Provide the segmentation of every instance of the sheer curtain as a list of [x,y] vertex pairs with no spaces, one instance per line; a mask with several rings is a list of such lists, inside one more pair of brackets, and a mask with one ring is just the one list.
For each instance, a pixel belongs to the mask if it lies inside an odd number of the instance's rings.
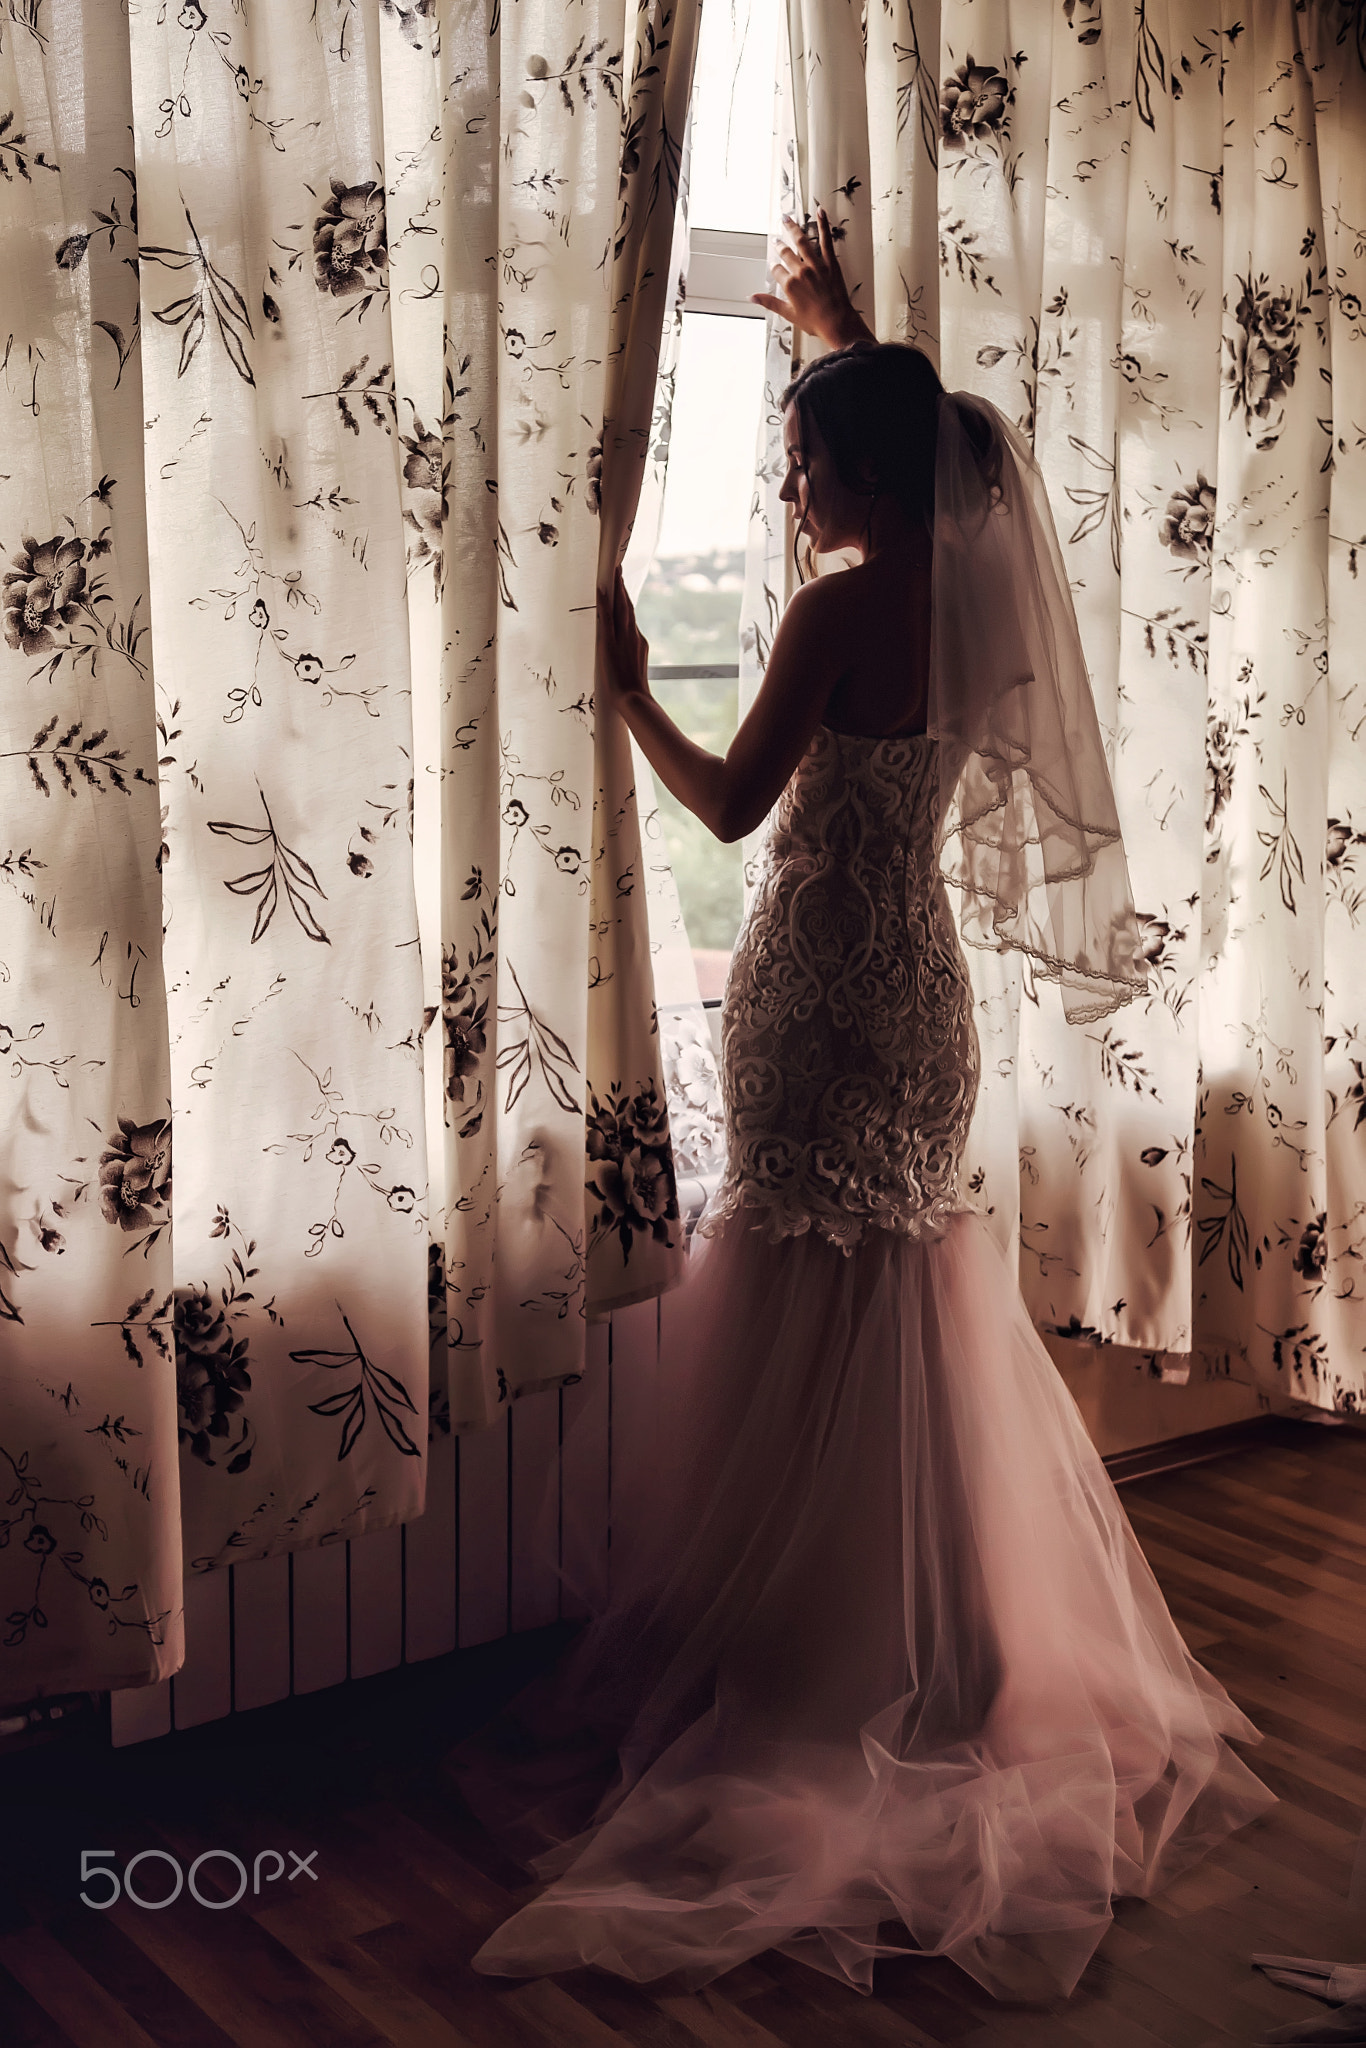
[[[1149,1002],[1086,1032],[1065,1027],[1049,993],[976,959],[985,1080],[974,1138],[976,1191],[1020,1244],[1022,1281],[1037,1323],[1059,1337],[1136,1347],[1177,1377],[1193,1353],[1222,1357],[1270,1393],[1353,1413],[1366,1386],[1366,1322],[1358,1276],[1366,1237],[1360,984],[1366,836],[1360,551],[1366,539],[1366,330],[1361,307],[1366,238],[1366,56],[1354,7],[1287,0],[1048,4],[1048,0],[898,0],[853,16],[793,0],[790,177],[801,204],[827,204],[859,305],[882,337],[915,340],[937,355],[946,384],[989,396],[1031,437],[1048,479],[1107,739],[1154,984]],[[791,343],[781,332],[771,341],[770,413],[751,548],[745,666],[755,674],[782,594],[783,530],[774,494],[776,397]]]
[[651,990],[640,838],[628,756],[594,729],[592,677],[598,559],[619,553],[633,509],[654,377],[696,6],[439,8],[428,0],[274,0],[268,9],[41,0],[0,20],[0,227],[5,249],[0,520],[4,567],[5,846],[0,849],[0,1030],[10,1065],[0,1263],[5,1372],[0,1408],[0,1697],[157,1679],[181,1661],[181,1575],[380,1528],[421,1513],[429,1424],[485,1422],[506,1399],[582,1371],[585,1315],[668,1286],[684,1256]]
[[[667,848],[652,768],[633,740],[632,773],[639,808],[654,992],[681,1216],[685,1224],[696,1217],[719,1177],[725,1159],[719,1073],[712,1035],[702,1003],[694,957]],[[631,599],[638,599],[654,559],[662,525],[689,265],[689,168],[692,142],[691,99],[687,111],[681,110],[683,141],[668,267],[656,286],[663,306],[647,435],[643,436],[642,470],[636,513],[621,565]],[[633,412],[634,432],[639,436],[645,388],[642,383]],[[700,35],[700,10],[693,31]]]

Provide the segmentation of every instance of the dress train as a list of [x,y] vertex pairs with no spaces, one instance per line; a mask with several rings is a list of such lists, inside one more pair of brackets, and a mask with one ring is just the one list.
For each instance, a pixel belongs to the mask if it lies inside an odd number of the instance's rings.
[[1072,1400],[1027,1318],[1013,1274],[981,1217],[961,1211],[936,1235],[873,1230],[847,1251],[813,1233],[772,1241],[740,1214],[719,1219],[668,1310],[654,1449],[618,1478],[614,1512],[633,1532],[628,1556],[614,1552],[612,1598],[557,1669],[450,1759],[450,1771],[496,1836],[549,1883],[478,1951],[479,1970],[521,1976],[593,1964],[629,1979],[697,1986],[771,1947],[868,1991],[876,1957],[913,1952],[948,1956],[995,1996],[1037,1998],[1071,1991],[1109,1923],[1113,1896],[1154,1892],[1274,1801],[1228,1744],[1257,1732],[1185,1648]]

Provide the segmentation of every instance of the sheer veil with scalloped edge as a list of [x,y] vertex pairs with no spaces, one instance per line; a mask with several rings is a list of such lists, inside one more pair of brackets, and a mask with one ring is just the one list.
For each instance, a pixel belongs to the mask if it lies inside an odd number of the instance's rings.
[[940,398],[936,456],[929,729],[940,741],[940,868],[959,901],[961,936],[971,945],[1027,954],[1036,972],[1058,983],[1070,1021],[1088,1022],[1145,993],[1146,984],[1119,820],[1085,657],[1044,481],[1031,451],[1017,429],[986,401],[962,392]]

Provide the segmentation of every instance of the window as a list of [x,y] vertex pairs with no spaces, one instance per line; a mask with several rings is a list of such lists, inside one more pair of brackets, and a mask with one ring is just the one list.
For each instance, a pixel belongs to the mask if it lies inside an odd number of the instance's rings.
[[[763,399],[765,327],[749,294],[767,288],[766,251],[779,19],[778,0],[715,0],[704,10],[693,96],[688,287],[676,381],[660,537],[637,607],[651,650],[651,675],[656,697],[684,731],[710,751],[725,751],[738,724],[738,642],[746,536]],[[661,787],[658,806],[704,1001],[719,1001],[741,913],[743,894],[741,848],[722,846]]]
[[[725,752],[738,724],[738,639],[747,527],[763,386],[764,325],[756,319],[685,313],[677,375],[664,506],[658,548],[638,605],[641,627],[650,643],[652,686],[661,705],[694,740],[714,752]],[[724,846],[660,785],[656,788],[661,820],[704,999],[719,999],[742,908],[742,858],[740,845]]]

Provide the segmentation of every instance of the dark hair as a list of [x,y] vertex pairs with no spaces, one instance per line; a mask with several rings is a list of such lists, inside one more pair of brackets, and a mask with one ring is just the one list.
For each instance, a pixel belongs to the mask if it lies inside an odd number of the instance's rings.
[[909,344],[863,342],[828,354],[811,363],[784,390],[779,407],[796,404],[805,448],[813,425],[829,452],[841,482],[853,492],[894,496],[910,520],[932,529],[939,398],[944,388],[928,356]]

